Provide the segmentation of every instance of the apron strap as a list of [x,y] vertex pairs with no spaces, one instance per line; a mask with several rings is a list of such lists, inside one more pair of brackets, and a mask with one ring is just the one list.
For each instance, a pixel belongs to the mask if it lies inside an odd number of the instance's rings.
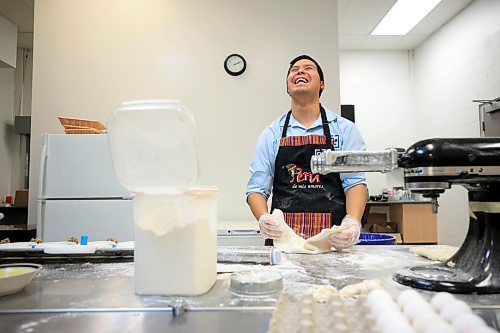
[[282,136],[283,138],[286,137],[287,129],[288,128],[291,115],[292,111],[290,109],[287,114],[286,119],[284,125],[284,127],[282,132]]
[[327,118],[326,113],[324,109],[320,103],[320,113],[321,115],[323,128],[324,134],[326,138],[326,144],[329,146],[331,146],[331,150],[334,150],[334,147],[331,140],[331,136],[328,119]]

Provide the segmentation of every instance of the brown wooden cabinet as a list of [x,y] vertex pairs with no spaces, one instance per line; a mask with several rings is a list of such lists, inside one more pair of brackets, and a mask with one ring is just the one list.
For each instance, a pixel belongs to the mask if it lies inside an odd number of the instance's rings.
[[389,206],[390,217],[391,221],[397,225],[398,232],[401,233],[403,243],[437,243],[437,214],[432,212],[432,203],[391,203]]
[[433,213],[432,208],[432,203],[429,201],[425,202],[409,200],[378,202],[368,201],[363,219],[363,226],[367,222],[369,213],[375,211],[380,211],[388,215],[388,220],[396,225],[397,233],[401,234],[402,243],[418,243],[437,244],[437,214]]

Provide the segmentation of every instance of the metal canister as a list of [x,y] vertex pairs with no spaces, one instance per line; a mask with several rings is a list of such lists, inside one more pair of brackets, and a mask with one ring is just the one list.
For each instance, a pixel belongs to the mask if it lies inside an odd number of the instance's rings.
[[242,247],[236,246],[219,246],[217,249],[217,261],[220,263],[247,263],[251,264],[274,265],[281,263],[281,253],[271,246],[246,246]]

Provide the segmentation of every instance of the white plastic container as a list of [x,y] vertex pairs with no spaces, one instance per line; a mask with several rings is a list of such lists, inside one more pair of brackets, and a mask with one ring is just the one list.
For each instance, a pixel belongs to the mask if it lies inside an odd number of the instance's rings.
[[112,114],[108,123],[108,130],[111,154],[117,178],[126,189],[134,193],[134,236],[135,290],[138,295],[198,295],[206,293],[214,284],[217,276],[217,187],[192,187],[197,179],[198,166],[196,134],[194,120],[190,112],[179,101],[140,101],[125,103]]
[[135,289],[137,294],[146,295],[198,295],[206,293],[213,285],[217,276],[217,188],[193,188],[179,194],[151,195],[137,194],[134,199],[135,277]]
[[112,113],[108,122],[109,143],[115,171],[118,179],[125,188],[132,192],[150,194],[182,191],[194,185],[198,177],[198,154],[196,132],[194,119],[190,111],[178,101],[137,101],[124,103]]

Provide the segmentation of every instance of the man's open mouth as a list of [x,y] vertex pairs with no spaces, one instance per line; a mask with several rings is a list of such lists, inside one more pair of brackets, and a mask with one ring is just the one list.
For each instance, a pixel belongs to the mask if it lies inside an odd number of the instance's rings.
[[303,83],[307,83],[308,81],[304,78],[297,78],[294,82],[294,84]]

